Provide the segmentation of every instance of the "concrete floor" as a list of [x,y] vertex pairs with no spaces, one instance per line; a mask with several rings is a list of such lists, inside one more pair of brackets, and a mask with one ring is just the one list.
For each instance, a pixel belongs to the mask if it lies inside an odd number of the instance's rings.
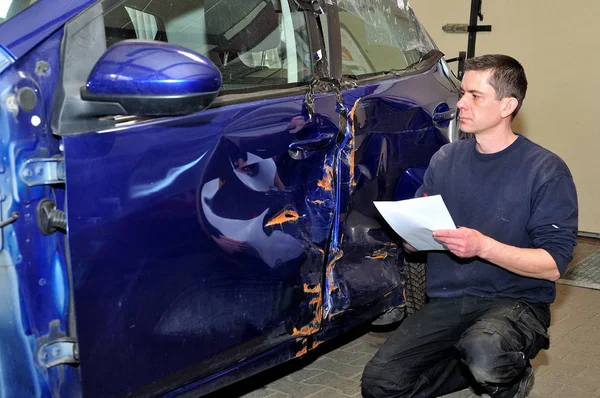
[[[552,307],[552,322],[549,331],[551,342],[550,350],[542,351],[532,362],[536,377],[536,382],[530,397],[600,397],[600,291],[557,284],[557,298]],[[352,334],[317,349],[304,358],[280,366],[214,394],[215,397],[271,398],[327,398],[360,397],[360,379],[364,366],[391,332],[374,333],[364,330],[358,330]],[[600,242],[592,239],[580,238],[572,264],[600,247]],[[444,397],[449,398],[472,398],[477,397],[467,389]]]

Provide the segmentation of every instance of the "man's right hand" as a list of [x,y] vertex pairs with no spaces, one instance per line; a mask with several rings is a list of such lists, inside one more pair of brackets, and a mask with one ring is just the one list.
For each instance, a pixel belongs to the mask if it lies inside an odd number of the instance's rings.
[[405,241],[403,239],[403,244],[402,244],[405,251],[409,253],[413,253],[419,251],[416,249],[411,245]]

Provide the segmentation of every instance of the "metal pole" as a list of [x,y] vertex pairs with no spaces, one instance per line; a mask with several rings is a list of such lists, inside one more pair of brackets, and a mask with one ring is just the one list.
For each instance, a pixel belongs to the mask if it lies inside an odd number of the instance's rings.
[[476,40],[477,33],[476,29],[478,17],[481,13],[481,6],[482,0],[471,0],[471,6],[469,28],[468,45],[467,54],[467,58],[471,58],[475,56],[475,52]]

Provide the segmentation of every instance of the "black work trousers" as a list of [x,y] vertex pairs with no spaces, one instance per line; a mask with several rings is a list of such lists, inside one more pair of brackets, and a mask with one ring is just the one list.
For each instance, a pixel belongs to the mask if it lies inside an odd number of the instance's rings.
[[362,381],[362,392],[364,397],[372,398],[411,397],[436,397],[472,386],[478,392],[501,398],[514,396],[529,360],[535,357],[540,350],[548,348],[549,342],[547,331],[550,321],[550,309],[547,303],[529,303],[507,299],[485,299],[474,297],[433,298],[420,310],[406,319],[384,344],[364,369]]

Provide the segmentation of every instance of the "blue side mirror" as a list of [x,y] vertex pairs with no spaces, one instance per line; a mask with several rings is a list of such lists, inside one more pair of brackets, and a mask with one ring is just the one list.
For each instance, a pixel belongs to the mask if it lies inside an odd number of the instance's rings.
[[88,78],[85,86],[81,88],[81,96],[82,100],[118,103],[128,114],[143,116],[166,116],[183,115],[197,112],[209,106],[219,93],[222,81],[221,74],[215,65],[205,57],[190,50],[168,43],[153,41],[125,40],[112,45],[96,63]]

